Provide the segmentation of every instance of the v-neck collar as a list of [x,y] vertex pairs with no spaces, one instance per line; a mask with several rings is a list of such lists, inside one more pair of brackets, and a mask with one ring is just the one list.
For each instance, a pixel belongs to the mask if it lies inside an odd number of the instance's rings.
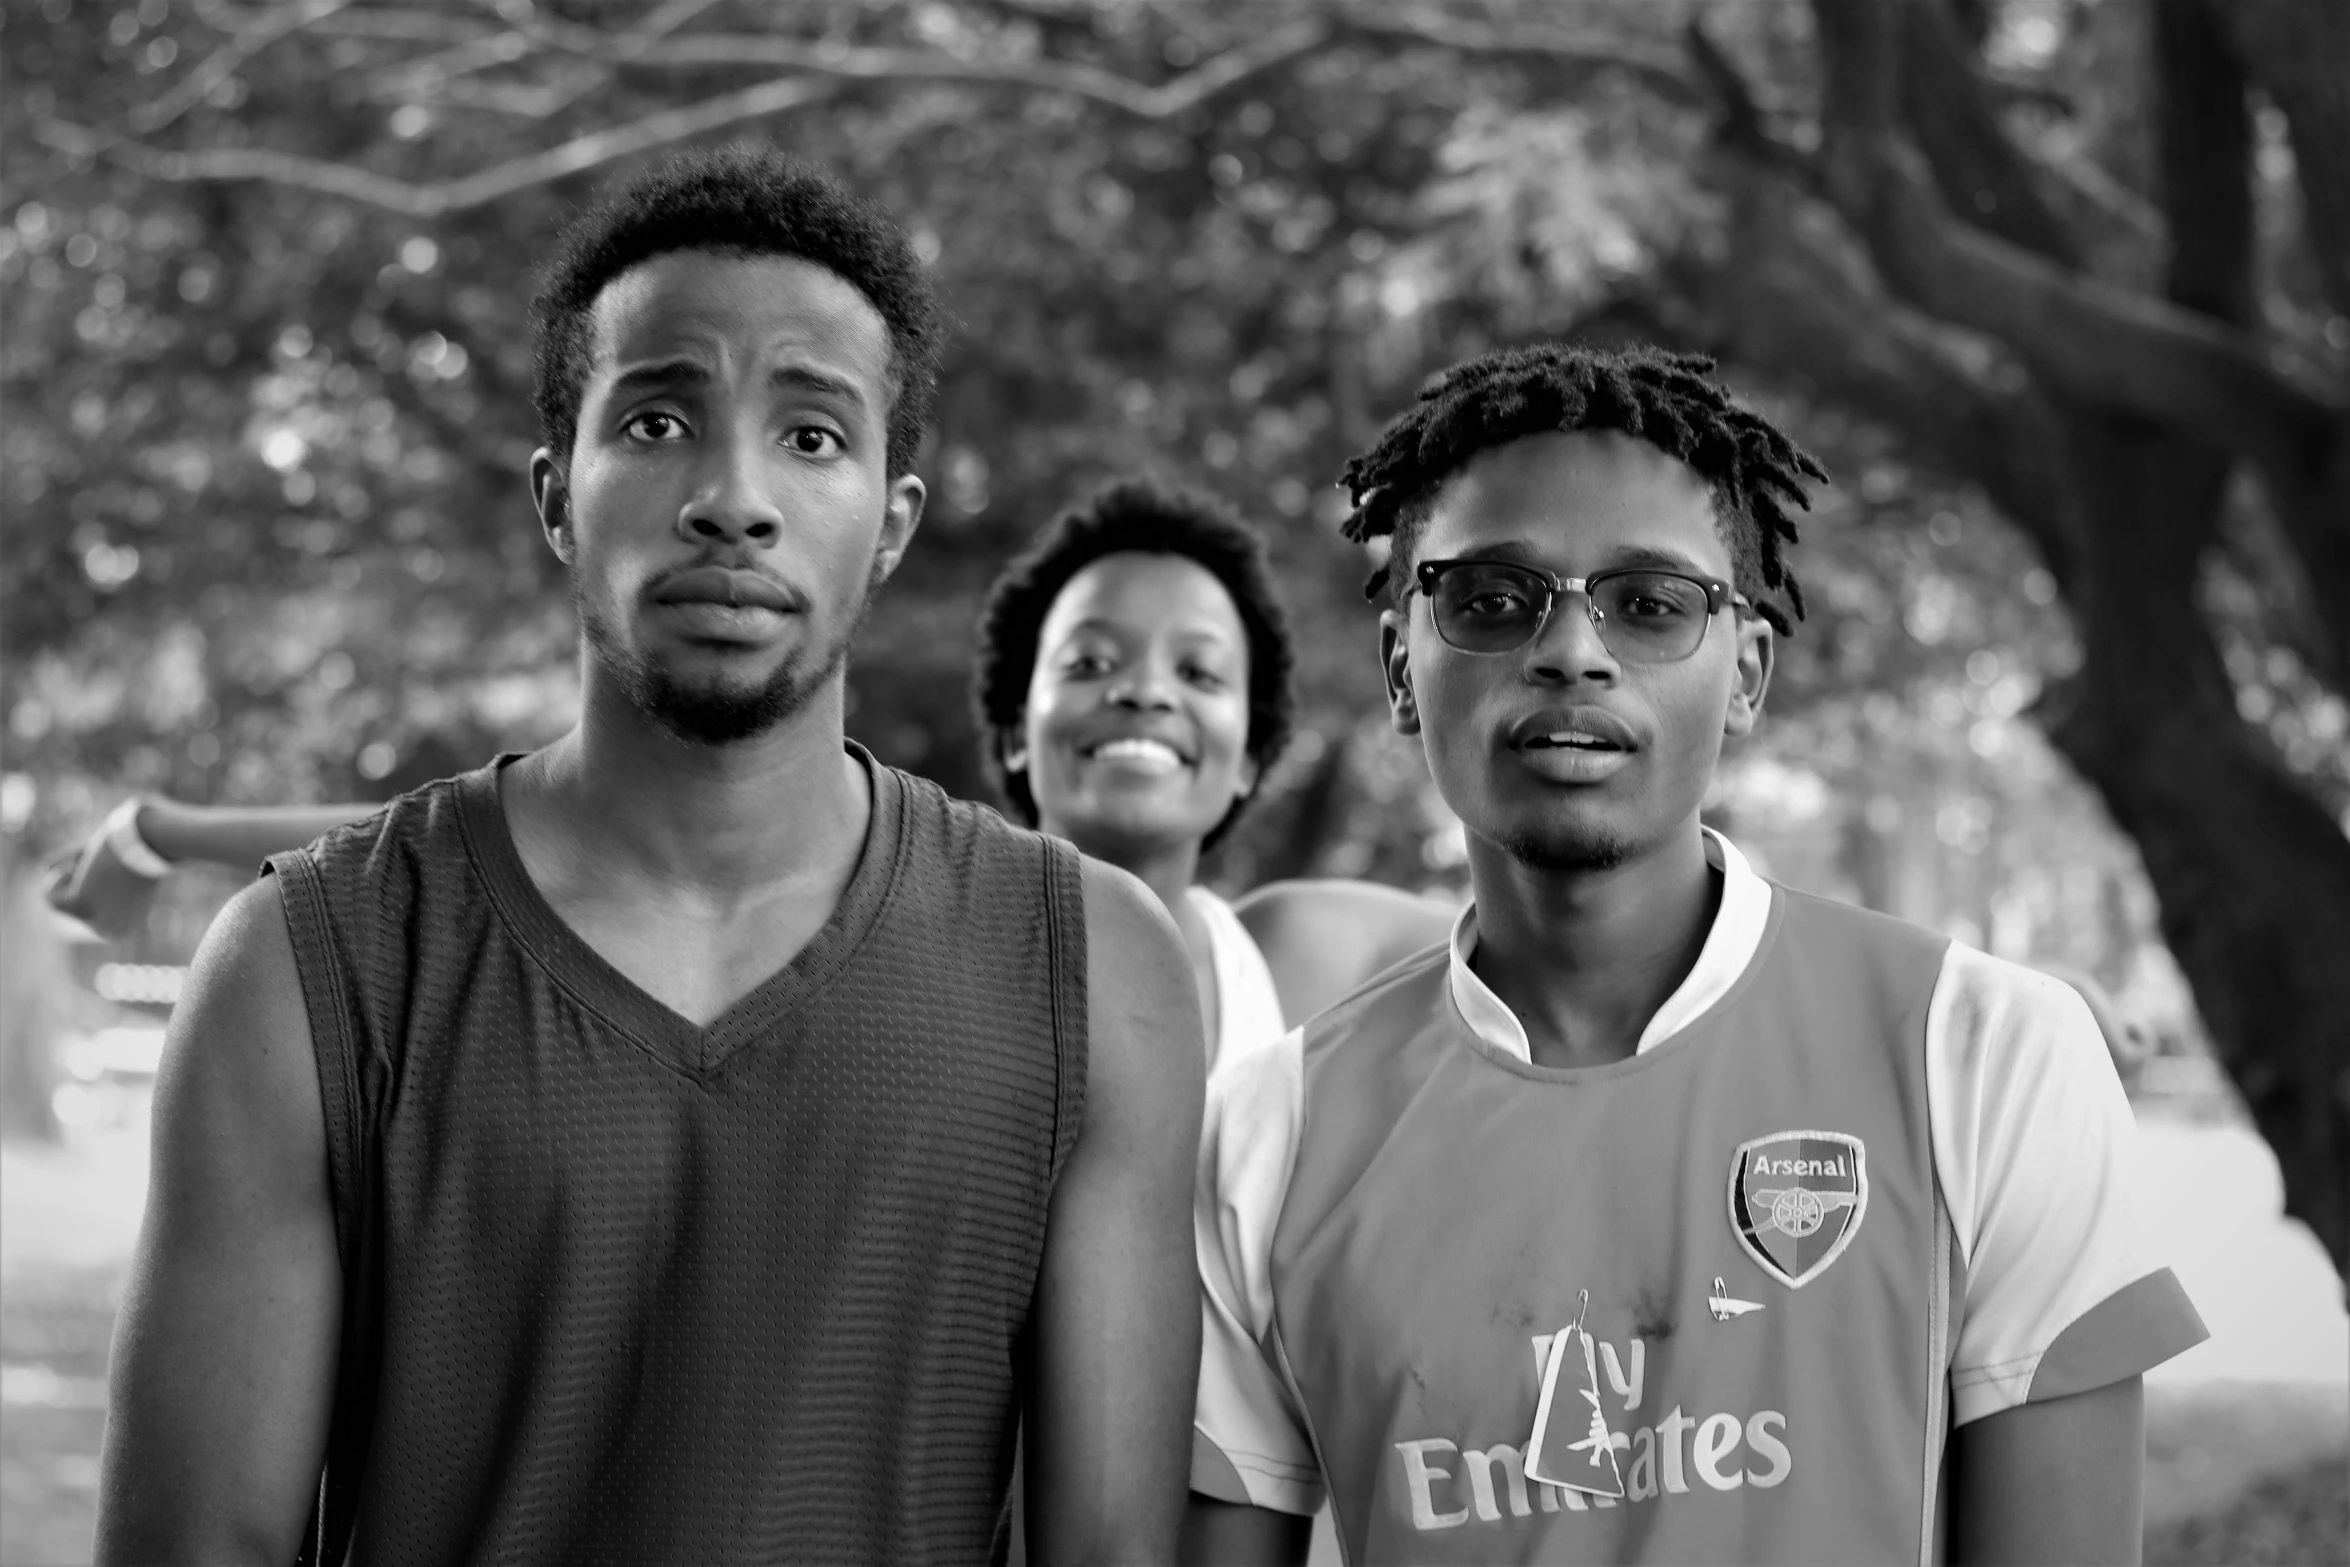
[[831,916],[795,955],[706,1026],[697,1026],[623,975],[557,914],[533,882],[512,839],[500,793],[501,771],[523,753],[506,753],[458,780],[460,819],[470,857],[496,911],[517,943],[578,1003],[662,1061],[697,1080],[717,1071],[731,1055],[807,1005],[839,974],[873,930],[895,884],[904,844],[904,789],[897,775],[853,741],[845,741],[847,753],[864,767],[871,782],[871,815],[856,867]]

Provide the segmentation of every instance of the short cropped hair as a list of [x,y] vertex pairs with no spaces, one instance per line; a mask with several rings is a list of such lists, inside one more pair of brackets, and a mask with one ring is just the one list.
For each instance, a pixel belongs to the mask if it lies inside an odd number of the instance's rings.
[[859,290],[883,319],[892,345],[886,462],[892,478],[911,470],[930,418],[945,323],[928,276],[895,220],[879,206],[853,196],[831,176],[767,148],[734,147],[682,154],[665,160],[598,202],[565,228],[533,304],[535,404],[543,442],[561,457],[571,451],[592,352],[591,307],[608,283],[637,264],[675,250],[707,250],[726,254],[798,257],[832,272]]
[[[1232,597],[1246,636],[1249,659],[1249,717],[1245,752],[1263,774],[1282,751],[1291,733],[1293,652],[1282,606],[1272,587],[1265,549],[1258,535],[1220,502],[1196,492],[1129,477],[1112,483],[1050,523],[998,576],[988,592],[978,632],[973,694],[991,773],[1016,816],[1033,827],[1039,814],[1026,774],[1003,767],[1004,738],[1021,726],[1044,623],[1060,592],[1077,573],[1099,558],[1122,553],[1165,553],[1194,561],[1215,577]],[[1228,833],[1246,802],[1240,800],[1204,841],[1211,848]]]
[[1786,635],[1804,610],[1801,586],[1784,565],[1784,548],[1799,538],[1789,507],[1809,509],[1806,481],[1826,482],[1827,472],[1775,425],[1735,402],[1711,377],[1714,360],[1644,346],[1620,350],[1543,344],[1488,353],[1449,368],[1363,452],[1348,461],[1340,481],[1354,507],[1343,532],[1357,542],[1390,537],[1390,559],[1371,587],[1408,582],[1418,542],[1443,483],[1482,450],[1528,435],[1564,431],[1617,431],[1643,440],[1685,463],[1712,488],[1717,524],[1731,549],[1736,586],[1777,631]]

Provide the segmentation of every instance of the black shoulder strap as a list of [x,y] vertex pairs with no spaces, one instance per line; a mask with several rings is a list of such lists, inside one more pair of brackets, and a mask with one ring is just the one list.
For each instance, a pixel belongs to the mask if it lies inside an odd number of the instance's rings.
[[1044,888],[1051,967],[1050,985],[1057,1070],[1054,1147],[1051,1177],[1055,1183],[1082,1125],[1089,1062],[1088,971],[1087,927],[1081,858],[1076,848],[1059,838],[1044,837]]
[[336,1379],[325,1460],[312,1515],[297,1561],[298,1567],[326,1567],[346,1560],[373,1423],[381,1361],[381,1239],[375,1190],[379,1148],[371,1105],[381,1104],[381,1094],[368,1092],[371,1062],[361,1043],[346,967],[341,959],[322,867],[312,850],[299,850],[272,857],[263,873],[276,876],[304,994],[318,1071],[342,1286],[341,1317]]

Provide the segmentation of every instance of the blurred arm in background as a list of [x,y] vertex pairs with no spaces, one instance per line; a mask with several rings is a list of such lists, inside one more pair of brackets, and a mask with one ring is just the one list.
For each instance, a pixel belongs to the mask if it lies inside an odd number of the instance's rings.
[[303,845],[335,827],[374,814],[380,805],[360,802],[288,807],[194,806],[153,796],[124,801],[78,846],[51,863],[44,891],[51,906],[107,937],[124,936],[143,919],[161,880],[176,863],[214,863],[250,872],[271,855]]

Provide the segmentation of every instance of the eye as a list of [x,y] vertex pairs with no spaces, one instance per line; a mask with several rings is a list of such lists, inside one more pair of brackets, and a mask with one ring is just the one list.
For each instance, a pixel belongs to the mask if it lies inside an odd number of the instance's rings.
[[1190,665],[1182,670],[1183,677],[1191,683],[1207,690],[1222,689],[1229,683],[1219,671],[1198,665]]
[[829,456],[838,455],[845,450],[845,441],[836,431],[820,425],[802,425],[794,427],[785,434],[784,442],[790,449],[804,456]]
[[1529,601],[1521,594],[1510,589],[1494,586],[1481,586],[1470,591],[1460,604],[1461,611],[1469,615],[1486,618],[1516,615],[1526,612],[1530,607]]
[[1703,596],[1689,584],[1674,578],[1621,578],[1609,585],[1614,591],[1602,593],[1610,601],[1604,611],[1623,619],[1668,620],[1702,614]]
[[623,435],[633,440],[648,443],[664,443],[681,439],[690,433],[682,420],[674,414],[665,410],[649,409],[631,416],[621,427]]
[[1066,676],[1077,678],[1094,678],[1108,673],[1112,666],[1108,658],[1098,653],[1081,651],[1065,655],[1060,664],[1061,672]]

